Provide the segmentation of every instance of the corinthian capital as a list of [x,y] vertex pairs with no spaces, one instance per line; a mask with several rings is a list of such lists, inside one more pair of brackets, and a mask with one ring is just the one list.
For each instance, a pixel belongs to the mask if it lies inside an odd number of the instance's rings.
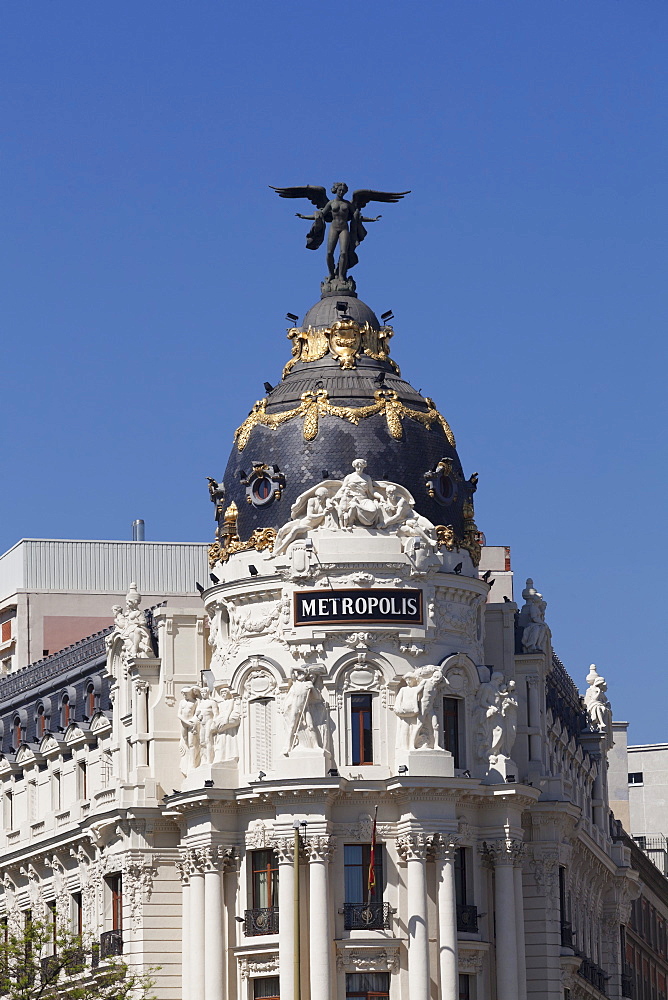
[[321,835],[306,838],[303,842],[304,854],[309,862],[326,862],[330,861],[336,847],[336,839],[329,835]]
[[509,837],[489,842],[484,841],[482,845],[481,852],[485,861],[490,865],[497,867],[505,865],[510,865],[514,866],[520,864],[525,851],[525,846],[523,842],[517,839]]
[[460,843],[460,839],[448,832],[439,832],[434,835],[432,842],[432,849],[434,860],[454,861],[456,850]]
[[432,857],[433,845],[433,837],[423,833],[411,833],[397,838],[396,844],[399,855],[404,862],[416,860],[428,860]]

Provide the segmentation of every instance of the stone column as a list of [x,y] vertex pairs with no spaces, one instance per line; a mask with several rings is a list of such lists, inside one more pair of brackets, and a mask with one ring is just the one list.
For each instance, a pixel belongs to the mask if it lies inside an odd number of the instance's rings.
[[133,686],[135,706],[135,724],[136,730],[135,735],[136,739],[135,748],[135,764],[137,768],[148,765],[148,750],[147,745],[148,723],[147,701],[148,683],[140,678],[135,678]]
[[181,878],[182,904],[182,933],[181,937],[182,955],[182,1000],[191,1000],[190,985],[190,974],[189,963],[191,946],[190,945],[190,908],[189,904],[190,890],[189,872],[190,868],[185,851],[183,857],[177,862],[176,866]]
[[206,938],[205,943],[205,989],[204,1000],[225,1000],[224,977],[223,895],[222,872],[222,853],[218,847],[205,849],[204,891],[205,931]]
[[427,902],[426,867],[429,839],[423,834],[411,834],[397,839],[397,850],[407,865],[408,959],[408,966],[411,1000],[430,1000],[429,938],[427,919]]
[[497,1000],[517,1000],[519,995],[518,952],[515,883],[514,873],[516,856],[521,847],[521,842],[509,838],[483,845],[488,862],[493,866],[495,877],[494,904],[496,935],[496,964]]
[[284,837],[274,841],[273,846],[276,851],[279,869],[279,959],[280,993],[282,1000],[295,1000],[294,961],[295,940],[294,929],[294,855],[293,838]]
[[306,840],[306,853],[309,863],[309,905],[308,922],[309,942],[310,996],[319,1000],[330,1000],[332,984],[332,936],[330,922],[329,876],[329,862],[334,847],[333,838],[326,836],[314,836]]
[[520,850],[516,853],[514,872],[515,906],[518,976],[518,1000],[526,1000],[527,996],[526,965],[525,933],[524,920],[524,903],[522,865],[522,851]]
[[189,850],[187,854],[190,871],[189,876],[190,885],[189,894],[189,943],[190,947],[188,964],[189,978],[189,993],[191,1000],[198,1000],[205,996],[205,892],[204,859],[202,850]]
[[439,995],[442,1000],[458,1000],[459,988],[456,894],[455,885],[455,852],[459,841],[448,834],[440,834],[434,839],[435,856],[437,864],[438,908],[438,921],[439,925],[438,936],[440,991]]

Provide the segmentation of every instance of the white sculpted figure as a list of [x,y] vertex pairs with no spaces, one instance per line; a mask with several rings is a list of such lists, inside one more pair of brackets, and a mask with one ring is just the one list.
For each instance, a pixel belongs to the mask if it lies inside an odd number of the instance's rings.
[[364,472],[367,464],[366,460],[360,458],[353,460],[353,472],[346,476],[332,502],[338,513],[339,527],[346,529],[357,523],[367,527],[375,525],[382,518],[382,509],[379,502],[384,498],[374,490],[374,483],[370,476]]
[[428,665],[419,668],[418,673],[423,679],[420,712],[420,724],[413,743],[417,749],[421,747],[432,749],[439,747],[441,727],[437,707],[444,680],[441,668],[437,666]]
[[493,717],[494,722],[489,760],[491,765],[497,763],[500,758],[509,758],[516,738],[517,724],[518,703],[514,693],[515,681],[510,679],[506,687],[500,688],[497,703],[497,711]]
[[153,658],[154,654],[151,638],[144,614],[140,609],[141,597],[137,589],[136,583],[132,582],[126,596],[126,606],[124,611],[120,605],[114,605],[112,609],[114,616],[115,629],[107,639],[108,647],[116,636],[120,636],[123,642],[123,650],[126,658]]
[[282,706],[287,732],[284,755],[288,756],[292,751],[299,747],[311,749],[316,748],[328,749],[329,724],[327,707],[320,691],[315,682],[318,676],[323,672],[325,668],[313,668],[297,667],[292,670],[292,680]]
[[201,687],[199,691],[199,699],[195,714],[198,725],[200,749],[200,763],[213,763],[215,749],[214,745],[215,735],[214,727],[218,713],[218,704],[208,687]]
[[535,590],[532,578],[527,578],[526,586],[522,593],[525,603],[518,616],[518,625],[523,626],[522,639],[522,648],[525,653],[540,652],[549,652],[551,633],[549,628],[545,621],[545,612],[547,605],[540,594]]
[[218,708],[217,715],[212,726],[212,730],[214,737],[214,763],[219,763],[238,760],[237,732],[241,721],[240,701],[227,686],[218,684],[214,689],[214,695]]
[[478,691],[477,696],[478,706],[476,710],[476,740],[477,752],[479,759],[484,760],[490,756],[493,739],[493,732],[496,725],[496,720],[500,707],[500,690],[504,675],[500,672],[494,670],[489,681],[482,683]]
[[385,528],[402,524],[415,515],[412,506],[404,495],[400,493],[396,485],[392,483],[388,483],[385,489],[385,499],[380,501],[383,514],[383,522],[382,526]]
[[397,749],[407,751],[413,749],[421,715],[421,697],[425,682],[423,678],[419,676],[417,671],[411,671],[404,675],[405,684],[398,690],[394,705],[394,711],[397,717]]
[[200,722],[197,716],[198,703],[200,696],[200,689],[195,686],[181,688],[181,698],[178,708],[178,717],[181,724],[181,735],[180,744],[181,766],[182,773],[186,775],[200,764]]
[[[321,486],[315,489],[315,494],[307,500],[305,515],[295,520],[289,521],[280,528],[276,536],[273,548],[273,556],[284,553],[290,544],[298,538],[307,534],[309,530],[319,527],[324,521],[328,510],[329,492],[325,486]],[[290,512],[295,518],[295,510],[299,505],[299,499]]]
[[[424,519],[413,516],[406,520],[398,529],[397,534],[401,537],[403,550],[417,572],[424,572],[436,562],[435,557],[437,550],[437,540],[432,526]],[[420,522],[426,522],[425,526]]]
[[592,729],[601,732],[606,730],[609,726],[611,715],[610,705],[606,695],[607,685],[604,678],[598,673],[594,664],[592,664],[586,679],[589,686],[584,697],[584,702]]
[[291,520],[278,529],[272,553],[264,558],[270,559],[285,554],[292,542],[319,530],[350,531],[355,527],[387,531],[393,530],[402,537],[403,548],[417,567],[433,563],[437,542],[434,526],[414,510],[415,501],[410,492],[401,485],[385,481],[375,481],[364,471],[367,463],[363,458],[353,460],[353,471],[342,480],[324,480],[300,495],[290,509]]

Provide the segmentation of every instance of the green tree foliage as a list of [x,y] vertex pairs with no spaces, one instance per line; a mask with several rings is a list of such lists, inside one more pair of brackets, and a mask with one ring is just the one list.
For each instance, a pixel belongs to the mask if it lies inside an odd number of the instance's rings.
[[77,936],[53,924],[27,919],[22,931],[16,932],[5,925],[5,934],[0,936],[0,999],[5,1000],[154,1000],[152,972],[137,974],[120,958],[100,958],[98,943]]

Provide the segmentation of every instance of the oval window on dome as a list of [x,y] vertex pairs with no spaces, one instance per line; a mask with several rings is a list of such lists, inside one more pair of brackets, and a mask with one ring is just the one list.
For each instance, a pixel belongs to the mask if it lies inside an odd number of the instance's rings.
[[250,484],[249,497],[253,506],[260,507],[267,505],[273,500],[276,490],[276,486],[268,476],[259,476]]
[[455,499],[456,490],[454,481],[451,475],[445,472],[441,471],[439,475],[435,477],[434,486],[434,491],[435,497],[440,503],[449,504]]

